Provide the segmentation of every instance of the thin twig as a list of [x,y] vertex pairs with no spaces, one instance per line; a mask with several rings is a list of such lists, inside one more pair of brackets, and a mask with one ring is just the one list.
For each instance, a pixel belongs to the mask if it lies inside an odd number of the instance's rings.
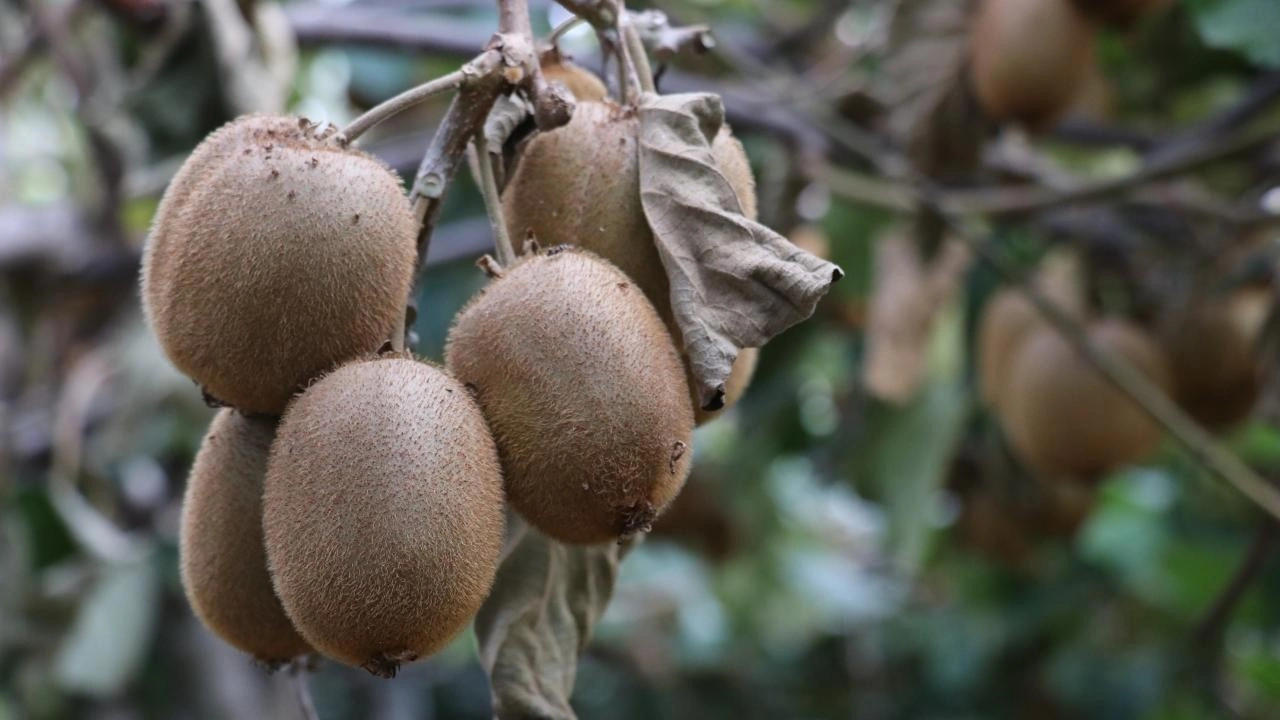
[[[710,27],[706,25],[673,26],[665,11],[650,9],[642,11],[629,11],[625,13],[627,23],[635,28],[643,46],[660,62],[668,61],[682,54],[699,54],[704,53],[715,47],[715,40],[711,33]],[[847,74],[848,63],[842,63],[840,69],[842,75]]]
[[1150,132],[1134,129],[1129,127],[1104,124],[1086,118],[1070,116],[1061,121],[1052,129],[1050,138],[1057,143],[1087,148],[1120,146],[1144,153],[1162,143],[1164,139]]
[[299,711],[302,720],[319,720],[319,716],[315,707],[307,679],[308,671],[306,660],[301,658],[294,660],[290,665],[288,673],[289,682],[292,687],[298,703]]
[[598,33],[606,53],[612,55],[614,62],[615,81],[617,86],[618,97],[625,105],[631,94],[631,84],[628,79],[627,64],[623,59],[622,42],[620,38],[609,40],[610,36]]
[[623,0],[555,0],[563,7],[592,25],[601,39],[602,45],[611,48],[618,62],[618,87],[619,96],[624,104],[630,102],[638,93],[641,87],[637,72],[622,29],[626,12]]
[[1280,97],[1280,71],[1275,71],[1263,76],[1253,84],[1236,103],[1186,131],[1161,144],[1146,160],[1151,162],[1178,155],[1187,150],[1199,146],[1221,134],[1244,125],[1271,108]]
[[640,89],[646,93],[656,93],[656,88],[654,78],[648,59],[645,47],[634,24],[629,19],[625,19],[621,26],[621,33],[630,59],[634,66]]
[[0,58],[0,97],[5,96],[17,80],[21,78],[30,63],[44,46],[44,35],[36,27],[30,27],[25,34],[21,45],[7,54],[4,58]]
[[[417,242],[419,271],[424,265],[446,189],[464,156],[471,137],[482,130],[485,119],[506,83],[502,73],[503,55],[500,50],[490,49],[463,67],[465,78],[420,163],[410,195],[413,209],[420,226]],[[404,336],[399,334],[392,338],[393,350],[404,351],[411,323],[416,315],[414,303],[416,286],[407,300]]]
[[[520,86],[530,87],[536,96],[548,86],[541,79],[531,31],[526,0],[499,0],[499,15],[502,32],[491,41],[489,49],[461,69],[463,79],[441,125],[433,137],[419,167],[411,192],[413,210],[420,224],[418,239],[418,268],[424,265],[446,190],[473,139],[482,134],[485,121],[499,96],[505,90]],[[561,96],[552,91],[534,99],[536,105],[541,104],[542,123],[568,122],[573,106],[565,107]],[[403,335],[398,332],[391,342],[395,350],[404,350],[416,312],[414,302],[416,287],[407,300]]]
[[347,142],[353,142],[372,127],[436,95],[456,88],[465,78],[464,71],[460,69],[446,75],[405,91],[371,108],[347,125],[340,133]]
[[1261,520],[1238,568],[1197,624],[1192,636],[1192,647],[1211,651],[1219,646],[1222,635],[1234,611],[1250,586],[1264,566],[1267,558],[1274,549],[1277,541],[1280,537],[1280,526],[1275,519],[1268,517]]
[[630,49],[626,34],[623,28],[624,18],[624,9],[621,0],[618,1],[618,12],[612,32],[612,36],[616,39],[615,48],[619,64],[620,80],[619,92],[624,104],[638,101],[639,96],[644,89],[636,63],[636,59]]
[[[1250,152],[1270,143],[1280,141],[1280,132],[1269,130],[1261,132],[1248,132],[1230,136],[1147,165],[1126,175],[1066,188],[1047,188],[1038,185],[1012,188],[996,187],[974,190],[939,190],[934,193],[934,201],[942,211],[953,216],[976,214],[998,219],[1042,212],[1066,205],[1111,199],[1173,176],[1195,171],[1206,165]],[[854,201],[900,211],[915,208],[922,201],[920,192],[910,183],[885,180],[825,164],[812,169],[812,177],[828,184],[833,191]]]
[[289,3],[284,10],[300,44],[311,45],[335,43],[368,45],[383,49],[425,50],[460,57],[471,57],[481,50],[491,34],[478,32],[474,23],[460,21],[435,14],[428,16],[389,12],[385,9],[363,7],[359,4],[332,6],[315,3]]
[[570,12],[586,21],[598,31],[611,31],[616,29],[621,8],[617,0],[556,0],[556,2]]
[[27,9],[34,25],[44,38],[61,74],[74,86],[77,95],[75,111],[87,135],[89,148],[99,179],[100,194],[97,220],[104,230],[100,235],[114,245],[123,245],[126,241],[121,214],[124,175],[126,170],[124,154],[104,128],[106,124],[103,114],[111,111],[95,100],[101,74],[82,51],[72,26],[76,16],[73,12],[57,15],[35,0],[27,0]]
[[461,71],[465,78],[444,119],[433,137],[418,169],[411,197],[418,211],[419,220],[425,222],[429,215],[426,203],[440,200],[464,153],[471,134],[482,128],[484,119],[503,86],[503,79],[499,71],[503,61],[500,50],[489,50],[466,65]]
[[574,15],[558,25],[554,28],[547,38],[547,43],[553,46],[555,46],[563,36],[584,22],[583,18]]
[[0,97],[4,97],[12,87],[23,75],[31,63],[45,46],[45,35],[36,23],[30,23],[19,46],[12,50],[4,57],[0,59]]
[[130,95],[140,93],[153,82],[174,54],[182,45],[190,30],[194,17],[194,3],[172,3],[164,15],[162,26],[154,33],[142,49],[138,60],[128,77],[125,94]]
[[78,487],[83,461],[86,428],[91,410],[100,393],[111,387],[110,382],[118,370],[102,349],[89,354],[75,364],[68,375],[55,409],[48,491],[53,507],[82,549],[99,561],[110,564],[118,564],[136,561],[143,553],[143,544],[116,525],[86,499]]
[[16,81],[20,79],[29,65],[47,45],[46,23],[59,28],[73,28],[90,5],[90,0],[74,0],[65,7],[51,11],[52,17],[31,12],[28,26],[19,45],[0,60],[0,97],[6,95]]
[[500,195],[493,170],[493,166],[484,133],[478,132],[474,135],[471,150],[473,154],[473,165],[478,175],[477,182],[481,190],[494,238],[494,245],[498,261],[504,267],[509,267],[515,262],[515,253],[503,214]]
[[940,200],[950,213],[979,213],[994,216],[1011,216],[1033,213],[1068,204],[1107,199],[1162,179],[1196,170],[1208,164],[1252,152],[1280,139],[1280,133],[1275,130],[1241,132],[1171,154],[1160,156],[1127,175],[1063,189],[1047,189],[1040,187],[1012,188],[996,188],[970,192],[960,191],[946,192]]
[[[821,163],[808,169],[807,173],[812,180],[820,182],[828,187],[834,194],[852,202],[905,213],[913,212],[919,205],[919,200],[914,188],[904,183],[891,181],[833,166],[829,163]],[[948,205],[944,199],[941,204]]]

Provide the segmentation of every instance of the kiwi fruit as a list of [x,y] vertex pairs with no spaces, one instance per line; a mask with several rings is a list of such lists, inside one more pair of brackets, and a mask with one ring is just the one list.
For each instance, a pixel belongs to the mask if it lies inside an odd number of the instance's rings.
[[[1112,385],[1056,331],[1045,326],[1033,330],[1015,354],[1001,406],[1001,421],[1015,451],[1032,469],[1093,477],[1148,455],[1160,444],[1162,429],[1128,396]],[[1107,319],[1088,324],[1086,333],[1096,347],[1125,361],[1166,392],[1172,389],[1171,375],[1166,358],[1154,339],[1137,326],[1123,320]]]
[[1009,375],[1009,369],[1015,354],[1030,331],[1042,322],[1038,311],[1025,296],[1013,289],[1003,289],[991,297],[984,306],[978,326],[977,347],[978,378],[981,398],[989,408],[999,408]]
[[1077,534],[1092,511],[1096,494],[1095,486],[1062,477],[1020,477],[1016,488],[985,482],[960,495],[961,506],[956,525],[959,540],[977,552],[1011,569],[1028,570],[1034,567],[1035,548],[1043,542],[1072,538]]
[[375,351],[400,328],[416,261],[416,223],[398,177],[373,156],[342,146],[331,134],[297,118],[251,114],[227,124],[206,138],[184,163],[162,199],[144,251],[141,285],[144,311],[168,358],[216,400],[248,412],[279,415],[293,394],[318,375],[344,361]]
[[1105,73],[1100,63],[1095,60],[1090,66],[1076,96],[1065,114],[1100,122],[1113,120],[1116,114],[1117,90]]
[[1218,431],[1227,429],[1248,417],[1261,391],[1261,369],[1253,351],[1251,339],[1234,319],[1227,301],[1215,300],[1193,304],[1183,312],[1175,313],[1161,330],[1161,342],[1169,361],[1174,384],[1174,397],[1187,413],[1209,429]]
[[[983,307],[978,325],[976,355],[980,396],[989,408],[998,410],[1005,387],[1008,383],[1013,359],[1031,330],[1043,324],[1045,320],[1025,294],[1013,288],[1003,288],[992,295]],[[1054,255],[1046,259],[1035,273],[1032,283],[1039,292],[1069,316],[1080,318],[1085,314],[1083,293],[1076,275],[1077,269],[1075,257],[1067,255]]]
[[347,363],[314,383],[291,403],[280,425],[266,474],[263,521],[266,549],[277,593],[300,634],[324,655],[382,676],[393,676],[400,665],[439,650],[467,625],[488,593],[494,578],[503,541],[504,509],[498,455],[485,421],[467,389],[436,367],[401,356]]
[[450,332],[445,353],[448,370],[474,391],[498,445],[510,504],[539,531],[563,542],[585,544],[614,540],[645,529],[678,493],[689,470],[693,421],[684,369],[667,330],[651,304],[623,272],[594,254],[572,246],[559,246],[527,254],[488,286],[459,313]]
[[[672,315],[668,280],[641,205],[637,148],[639,121],[634,109],[607,102],[580,102],[568,126],[534,136],[524,145],[517,168],[502,197],[506,223],[516,237],[532,234],[543,246],[578,245],[613,263],[633,281],[650,300],[680,347],[681,334]],[[726,125],[722,127],[710,147],[719,167],[735,191],[744,215],[755,220],[757,207],[754,179],[743,147]],[[755,353],[743,350],[733,368],[741,390],[748,385],[754,369]],[[689,397],[698,410],[699,424],[719,415],[737,399],[727,392],[723,409],[703,412],[692,389]]]
[[993,119],[1017,121],[1034,131],[1047,129],[1070,107],[1087,81],[1096,39],[1096,27],[1068,0],[981,0],[970,33],[969,57],[972,87],[987,115]]
[[548,83],[559,82],[564,85],[578,102],[596,102],[605,100],[608,95],[607,88],[601,79],[593,73],[572,62],[563,59],[557,54],[544,58],[540,68],[544,78]]
[[264,550],[262,523],[262,494],[270,447],[275,434],[274,422],[246,417],[226,408],[217,413],[204,439],[188,478],[182,509],[180,540],[180,567],[182,586],[197,617],[220,638],[267,664],[279,664],[297,656],[313,652],[311,647],[295,630],[273,590]]

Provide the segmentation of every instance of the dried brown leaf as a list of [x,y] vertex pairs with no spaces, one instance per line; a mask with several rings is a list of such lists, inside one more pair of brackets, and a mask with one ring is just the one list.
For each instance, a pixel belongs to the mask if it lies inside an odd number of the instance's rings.
[[809,317],[832,283],[844,276],[838,267],[799,248],[765,226],[744,216],[734,189],[719,168],[709,146],[723,123],[724,113],[720,98],[714,94],[693,93],[663,96],[645,95],[640,104],[639,168],[642,205],[670,284],[672,312],[680,329],[703,409],[714,410],[723,405],[724,384],[740,348],[760,347],[782,331]]
[[927,347],[934,320],[939,311],[956,293],[971,256],[965,246],[954,240],[944,241],[930,264],[923,261],[915,238],[905,232],[894,232],[882,237],[877,246],[874,264],[874,284],[866,333],[867,357],[863,370],[863,380],[872,395],[888,402],[905,403],[914,396],[925,376]]
[[[507,95],[501,95],[490,110],[483,127],[483,134],[488,152],[492,157],[495,173],[495,180],[500,191],[505,185],[506,180],[514,170],[515,156],[508,142],[533,114],[533,109],[529,101],[517,92]],[[468,162],[473,178],[479,178],[479,168],[475,166],[475,160],[469,152]]]
[[575,681],[578,658],[611,597],[621,558],[630,546],[615,543],[587,546],[566,545],[545,537],[511,513],[508,519],[508,541],[493,589],[474,620],[482,662],[489,675],[496,717],[500,720],[573,720],[576,716],[569,703]]
[[521,95],[514,93],[499,96],[486,118],[483,130],[487,146],[491,153],[499,153],[513,133],[533,112],[531,104]]
[[906,148],[914,168],[926,174],[939,179],[962,178],[975,171],[981,158],[986,121],[966,79],[969,21],[974,4],[971,0],[900,0],[896,5],[890,26],[888,55],[886,66],[887,105],[893,109],[888,118],[889,133]]

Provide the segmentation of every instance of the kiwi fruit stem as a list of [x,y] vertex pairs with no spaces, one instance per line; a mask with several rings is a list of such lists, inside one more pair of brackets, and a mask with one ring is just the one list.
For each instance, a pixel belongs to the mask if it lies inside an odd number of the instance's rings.
[[339,136],[343,142],[352,143],[371,128],[393,116],[441,93],[458,87],[467,76],[462,68],[448,74],[412,88],[374,106],[343,128]]
[[623,28],[625,43],[631,60],[634,65],[632,69],[633,74],[637,76],[640,90],[646,93],[653,93],[657,91],[653,75],[644,46],[633,22],[625,21]]
[[477,182],[480,187],[488,217],[494,237],[495,248],[500,266],[508,266],[514,262],[515,254],[502,209],[502,202],[484,132],[476,132],[469,150],[473,166],[478,174]]
[[584,22],[582,18],[576,15],[571,15],[570,18],[555,27],[548,37],[547,41],[554,49],[560,38],[568,32]]
[[[631,49],[626,30],[630,25],[623,28],[621,41],[618,45],[618,78],[619,92],[622,105],[628,105],[637,102],[640,94],[644,88],[640,80],[636,64],[635,54]],[[652,78],[650,74],[650,86],[652,86]],[[642,51],[639,56],[644,57]]]

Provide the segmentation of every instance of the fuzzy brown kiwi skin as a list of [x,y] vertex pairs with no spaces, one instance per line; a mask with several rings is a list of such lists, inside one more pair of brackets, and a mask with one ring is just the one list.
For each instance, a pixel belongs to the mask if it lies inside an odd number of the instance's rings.
[[[1026,295],[1016,289],[1005,287],[993,294],[983,307],[978,329],[976,358],[981,398],[990,409],[999,410],[1004,388],[1008,384],[1013,361],[1023,342],[1033,330],[1045,324],[1045,320]],[[1035,271],[1032,283],[1041,295],[1070,317],[1081,319],[1086,315],[1085,301],[1073,257],[1060,255],[1048,259]]]
[[208,430],[191,471],[184,496],[180,537],[180,567],[183,589],[197,617],[218,636],[267,665],[275,665],[314,651],[293,627],[271,585],[263,542],[262,517],[262,491],[270,446],[275,434],[274,420],[245,417],[227,408],[218,412]]
[[469,623],[492,585],[502,544],[504,517],[501,476],[496,448],[479,408],[465,387],[438,368],[396,354],[347,364],[318,380],[292,402],[282,421],[268,467],[264,499],[265,544],[278,596],[301,634],[324,655],[381,676],[393,676],[400,663],[424,657],[443,647]]
[[163,349],[173,363],[219,402],[252,413],[280,415],[291,396],[308,382],[341,362],[374,351],[399,328],[416,258],[416,224],[398,177],[376,158],[316,135],[314,127],[296,118],[252,114],[238,119],[215,131],[191,153],[163,197],[144,250],[141,285],[144,311]]
[[1250,338],[1232,319],[1228,306],[1223,301],[1210,301],[1198,304],[1184,313],[1174,315],[1161,331],[1161,343],[1169,359],[1177,402],[1197,421],[1214,431],[1226,430],[1248,417],[1261,391],[1262,382],[1261,369],[1255,357]]
[[541,69],[544,79],[548,82],[560,82],[568,89],[578,102],[596,102],[605,100],[608,95],[607,88],[601,79],[593,73],[567,60],[550,60],[542,62]]
[[1096,27],[1068,0],[980,0],[970,33],[969,59],[972,88],[987,114],[993,119],[1019,121],[1034,132],[1050,128],[1078,96],[1087,79],[1096,41]]
[[[605,258],[631,277],[653,304],[680,348],[681,334],[671,312],[669,283],[640,202],[637,148],[638,118],[633,109],[608,102],[579,102],[569,126],[534,136],[523,148],[519,164],[503,195],[504,216],[515,237],[534,236],[544,247],[565,244],[578,245]],[[720,169],[735,190],[744,215],[755,220],[757,211],[754,177],[741,144],[724,125],[710,147]],[[756,360],[755,349],[742,350],[726,388],[725,407],[715,411],[702,411],[691,383],[690,395],[699,425],[718,416],[733,403],[750,382]]]
[[999,408],[1009,376],[1009,369],[1018,349],[1031,330],[1042,322],[1037,311],[1030,301],[1015,290],[1006,289],[998,292],[984,306],[978,329],[977,363],[979,370],[979,386],[982,399],[991,408]]
[[478,295],[457,315],[445,349],[448,370],[474,390],[502,456],[508,500],[538,530],[565,543],[587,544],[611,541],[646,528],[681,489],[690,467],[693,420],[683,368],[666,328],[647,299],[621,271],[593,254],[568,245],[526,255]]
[[[1108,471],[1137,460],[1156,449],[1164,433],[1133,400],[1113,386],[1058,333],[1049,327],[1040,327],[1024,341],[1013,362],[1000,418],[1012,445],[1022,459],[1037,470],[1094,478]],[[1166,393],[1172,390],[1171,374],[1163,351],[1146,332],[1126,321],[1110,319],[1093,322],[1087,328],[1088,337],[1099,349],[1125,360]]]

